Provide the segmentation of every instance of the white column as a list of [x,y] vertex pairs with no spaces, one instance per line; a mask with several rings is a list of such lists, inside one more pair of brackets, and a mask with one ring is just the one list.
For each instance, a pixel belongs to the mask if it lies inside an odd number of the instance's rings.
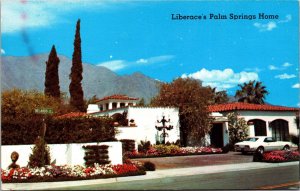
[[224,122],[226,123],[223,123],[223,130],[224,128],[223,134],[224,132],[223,137],[223,142],[224,146],[228,144],[229,142],[229,133],[228,126],[228,122]]
[[125,106],[128,106],[128,102],[125,102]]
[[117,108],[120,108],[120,102],[117,102]]
[[249,136],[251,137],[255,136],[254,124],[248,126],[249,130]]
[[112,102],[109,102],[109,106],[108,109],[112,109]]
[[269,125],[270,122],[268,121],[266,121],[266,126],[267,136],[272,137],[272,130],[270,126]]

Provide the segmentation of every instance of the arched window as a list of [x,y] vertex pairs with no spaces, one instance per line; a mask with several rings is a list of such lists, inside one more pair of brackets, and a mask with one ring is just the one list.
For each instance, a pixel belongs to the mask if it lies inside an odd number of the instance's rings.
[[267,135],[266,128],[266,122],[262,120],[258,119],[252,119],[254,120],[249,120],[249,122],[252,122],[254,126],[255,137],[256,136],[265,136]]
[[272,136],[275,140],[280,141],[287,141],[289,140],[289,136],[288,121],[282,119],[278,119],[273,121],[270,123],[270,126],[272,130]]

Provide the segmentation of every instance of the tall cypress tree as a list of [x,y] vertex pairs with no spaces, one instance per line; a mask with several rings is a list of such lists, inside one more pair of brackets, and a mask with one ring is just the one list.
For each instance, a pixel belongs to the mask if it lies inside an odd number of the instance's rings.
[[83,78],[82,76],[83,68],[82,63],[81,46],[80,27],[80,19],[78,19],[76,27],[76,31],[74,43],[74,50],[72,58],[72,64],[71,73],[69,77],[71,80],[71,82],[69,86],[69,90],[71,98],[70,99],[70,104],[80,111],[85,111],[82,86],[81,82]]
[[54,45],[53,45],[47,61],[46,62],[45,82],[45,87],[44,91],[45,95],[52,96],[56,98],[60,98],[60,92],[59,79],[58,68],[60,60],[57,55],[56,50]]

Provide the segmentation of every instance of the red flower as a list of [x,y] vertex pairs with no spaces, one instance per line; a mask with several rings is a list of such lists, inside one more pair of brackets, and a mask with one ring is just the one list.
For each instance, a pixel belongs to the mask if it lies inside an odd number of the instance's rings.
[[115,165],[112,167],[113,169],[117,175],[124,174],[130,172],[134,172],[138,170],[138,169],[135,165],[131,164],[125,164],[121,165]]

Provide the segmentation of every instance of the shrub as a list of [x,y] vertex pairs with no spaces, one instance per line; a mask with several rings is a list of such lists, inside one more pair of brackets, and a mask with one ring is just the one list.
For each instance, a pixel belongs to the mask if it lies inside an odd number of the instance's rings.
[[142,141],[141,140],[141,144],[138,145],[138,152],[144,152],[145,153],[150,149],[151,145],[150,141],[144,141],[146,142]]
[[153,148],[157,150],[156,151],[160,154],[173,154],[180,153],[180,147],[176,145],[154,145]]
[[21,121],[17,119],[15,120],[3,120],[1,123],[1,132],[2,136],[1,137],[1,141],[2,145],[15,145],[28,144],[32,144],[35,142],[36,138],[39,134],[40,128],[43,124],[42,120],[43,119],[38,116],[36,116],[31,118],[25,119]]
[[124,152],[133,152],[135,149],[135,140],[127,139],[123,139],[119,140],[122,142],[122,148]]
[[261,154],[261,153],[256,151],[253,155],[253,162],[261,162],[263,159],[263,154]]
[[113,124],[112,120],[108,118],[90,118],[83,117],[79,118],[72,118],[52,119],[48,121],[47,125],[47,129],[45,138],[48,143],[56,144],[58,143],[62,144],[73,143],[100,142],[115,141],[115,129],[112,124]]
[[155,164],[149,161],[145,161],[147,162],[144,162],[143,167],[144,167],[146,171],[155,171],[156,167]]
[[229,144],[227,144],[223,147],[222,148],[222,153],[228,153],[230,149],[230,148]]
[[[62,144],[75,143],[98,142],[115,141],[115,129],[112,124],[112,120],[108,118],[90,118],[83,117],[79,118],[49,118],[46,120],[47,128],[45,137],[45,141],[49,144]],[[36,116],[29,119],[22,121],[22,123],[17,120],[5,121],[2,122],[1,132],[2,134],[2,145],[17,145],[30,144],[34,143],[35,139],[39,134],[40,128],[43,124],[42,117]]]
[[32,149],[32,153],[29,158],[29,161],[28,166],[31,167],[42,167],[46,165],[49,165],[51,160],[50,155],[50,150],[46,143],[44,139],[40,137],[38,137],[35,142],[35,146]]
[[100,164],[108,164],[112,161],[107,160],[109,159],[108,152],[108,147],[110,146],[104,145],[86,145],[88,146],[83,146],[83,150],[84,148],[86,150],[84,159],[85,161],[85,165],[91,167],[92,165],[93,167],[95,163]]
[[290,136],[290,141],[298,146],[298,150],[299,148],[299,136],[292,134]]

